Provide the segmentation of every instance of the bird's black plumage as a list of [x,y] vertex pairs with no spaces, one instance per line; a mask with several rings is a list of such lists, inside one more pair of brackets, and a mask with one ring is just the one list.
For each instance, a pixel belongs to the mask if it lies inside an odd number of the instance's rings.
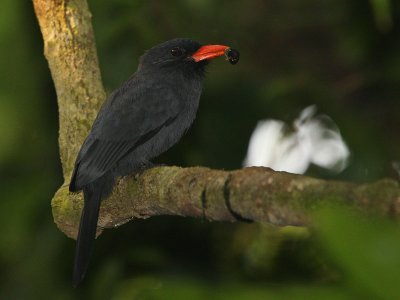
[[77,241],[74,267],[73,282],[75,286],[79,284],[86,273],[95,237],[100,204],[101,200],[110,194],[116,177],[134,172],[148,164],[150,160],[168,149],[178,141],[194,120],[197,110],[202,87],[202,82],[206,60],[196,61],[190,56],[202,46],[196,42],[188,39],[174,39],[161,44],[149,50],[142,56],[138,69],[135,74],[110,95],[100,110],[88,136],[82,146],[78,155],[70,184],[70,191],[84,190],[84,204]]

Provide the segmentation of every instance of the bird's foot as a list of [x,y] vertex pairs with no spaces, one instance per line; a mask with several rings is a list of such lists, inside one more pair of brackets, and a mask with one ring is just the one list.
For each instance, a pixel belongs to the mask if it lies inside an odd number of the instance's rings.
[[141,175],[143,172],[157,167],[168,166],[165,164],[155,163],[151,162],[147,161],[149,162],[143,162],[132,175],[137,176]]

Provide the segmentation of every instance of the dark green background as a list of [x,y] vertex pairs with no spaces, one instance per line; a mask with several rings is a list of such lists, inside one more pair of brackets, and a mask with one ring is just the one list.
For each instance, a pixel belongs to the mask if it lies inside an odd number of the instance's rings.
[[[74,242],[58,231],[52,220],[50,200],[62,181],[57,145],[58,120],[55,92],[43,53],[41,36],[30,1],[3,0],[0,12],[0,254],[0,299],[221,299],[400,299],[400,231],[394,223],[351,215],[340,209],[315,212],[317,232],[311,236],[303,230],[290,228],[280,231],[265,226],[219,223],[170,217],[163,217],[134,221],[115,230],[107,230],[96,243],[96,249],[86,281],[78,291],[70,287]],[[173,37],[188,37],[204,43],[227,44],[241,51],[241,61],[233,67],[222,59],[214,61],[209,68],[198,117],[193,127],[180,143],[158,160],[165,163],[185,166],[198,165],[228,169],[239,168],[244,158],[249,137],[259,119],[276,118],[290,122],[306,105],[317,104],[320,112],[330,115],[338,125],[352,152],[350,166],[338,176],[313,168],[309,174],[322,177],[359,181],[398,176],[390,165],[400,159],[400,2],[385,0],[357,1],[332,0],[318,1],[275,0],[223,1],[198,0],[184,1],[100,1],[90,1],[104,85],[109,93],[135,70],[139,57],[145,49]]]

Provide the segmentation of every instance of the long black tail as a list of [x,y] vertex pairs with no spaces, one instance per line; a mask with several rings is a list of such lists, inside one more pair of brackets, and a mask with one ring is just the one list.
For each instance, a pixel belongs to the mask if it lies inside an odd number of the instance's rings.
[[91,254],[92,254],[94,242],[96,234],[97,224],[99,213],[100,204],[102,199],[102,187],[96,184],[89,184],[83,188],[84,200],[84,207],[81,215],[80,224],[76,246],[76,250],[74,263],[73,280],[73,286],[78,286],[83,279],[88,268]]

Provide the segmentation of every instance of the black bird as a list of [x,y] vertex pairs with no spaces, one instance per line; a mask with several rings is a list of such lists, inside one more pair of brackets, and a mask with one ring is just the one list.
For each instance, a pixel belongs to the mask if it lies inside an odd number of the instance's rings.
[[76,287],[82,280],[87,270],[96,232],[100,202],[111,193],[116,178],[151,166],[150,160],[167,150],[177,142],[192,124],[198,108],[205,68],[208,60],[225,54],[231,63],[236,63],[239,57],[237,51],[221,45],[210,45],[202,46],[198,43],[189,39],[173,39],[149,49],[141,58],[137,71],[116,90],[112,92],[100,110],[88,136],[84,142],[77,157],[69,188],[72,193],[83,189],[84,203],[77,240],[73,277],[73,283]]

